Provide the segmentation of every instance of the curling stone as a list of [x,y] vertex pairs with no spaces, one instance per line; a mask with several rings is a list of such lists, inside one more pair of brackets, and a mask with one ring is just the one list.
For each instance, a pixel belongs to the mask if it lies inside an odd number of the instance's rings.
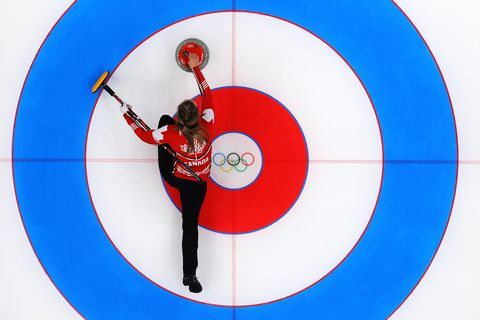
[[194,38],[190,38],[181,42],[178,46],[175,53],[176,61],[179,67],[185,71],[190,72],[192,71],[188,66],[188,61],[190,53],[196,53],[200,58],[200,69],[202,69],[207,65],[209,58],[209,52],[208,48],[203,41]]

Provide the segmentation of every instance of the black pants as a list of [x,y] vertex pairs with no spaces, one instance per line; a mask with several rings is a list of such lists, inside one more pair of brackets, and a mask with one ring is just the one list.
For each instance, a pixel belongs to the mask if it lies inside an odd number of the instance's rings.
[[[174,162],[174,158],[165,150],[163,146],[158,146],[158,161],[160,172],[164,180],[173,187],[179,190],[182,209],[182,227],[183,231],[182,240],[183,268],[184,275],[195,275],[198,264],[197,252],[198,248],[198,221],[200,210],[204,200],[207,190],[206,183],[199,183],[174,176],[173,172]],[[164,114],[159,121],[159,128],[165,125],[174,123],[174,119]]]

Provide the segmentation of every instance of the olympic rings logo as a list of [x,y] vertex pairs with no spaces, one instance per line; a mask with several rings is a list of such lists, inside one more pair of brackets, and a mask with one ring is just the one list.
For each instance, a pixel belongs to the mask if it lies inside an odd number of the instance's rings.
[[255,163],[255,158],[253,154],[249,152],[245,152],[240,156],[237,152],[232,152],[225,156],[225,154],[219,152],[214,154],[212,159],[214,164],[218,167],[224,172],[231,172],[234,168],[238,172],[243,172],[247,170],[251,166]]

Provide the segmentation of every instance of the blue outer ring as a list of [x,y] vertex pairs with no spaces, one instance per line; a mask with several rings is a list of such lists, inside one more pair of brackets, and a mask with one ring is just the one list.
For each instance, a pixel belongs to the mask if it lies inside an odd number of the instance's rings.
[[456,131],[451,107],[444,83],[434,60],[422,39],[398,8],[390,1],[313,0],[309,1],[243,0],[233,1],[237,9],[259,12],[280,17],[300,25],[324,39],[344,57],[359,75],[371,96],[380,122],[384,145],[384,175],[382,189],[374,215],[364,235],[350,255],[329,275],[311,288],[289,298],[271,304],[236,309],[195,303],[171,294],[148,281],[122,259],[100,227],[89,199],[84,166],[84,148],[88,123],[96,97],[89,93],[90,86],[104,69],[113,69],[132,48],[158,29],[186,17],[208,12],[232,9],[232,2],[215,0],[183,2],[171,1],[83,1],[74,4],[48,37],[33,64],[22,93],[17,114],[13,148],[15,184],[19,206],[26,229],[37,255],[57,287],[81,314],[89,319],[263,319],[354,319],[380,319],[390,315],[408,295],[425,272],[438,247],[447,224],[455,192],[457,161]]

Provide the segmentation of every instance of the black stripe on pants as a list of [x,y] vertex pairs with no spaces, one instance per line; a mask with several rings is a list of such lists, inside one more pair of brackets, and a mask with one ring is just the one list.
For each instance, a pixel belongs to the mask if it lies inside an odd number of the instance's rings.
[[[200,210],[204,200],[207,190],[206,183],[200,183],[176,177],[173,173],[174,165],[174,158],[165,150],[163,146],[158,146],[158,161],[160,172],[164,180],[173,187],[179,190],[182,209],[182,228],[183,232],[182,239],[183,269],[184,275],[195,275],[198,264],[198,259],[197,255],[198,247],[198,221]],[[168,124],[172,124],[173,119],[165,115],[160,120],[159,127]]]

